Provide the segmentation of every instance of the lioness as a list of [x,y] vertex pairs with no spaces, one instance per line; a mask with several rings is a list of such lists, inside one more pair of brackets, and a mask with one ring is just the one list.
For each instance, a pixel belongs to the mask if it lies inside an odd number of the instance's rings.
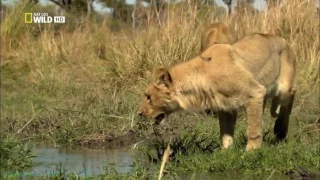
[[[226,44],[214,44],[195,57],[187,61],[172,66],[168,68],[160,67],[154,69],[154,82],[149,85],[146,92],[139,110],[139,115],[154,118],[157,123],[161,123],[169,114],[182,110],[201,111],[205,109],[211,109],[218,112],[218,116],[220,127],[220,132],[222,143],[224,149],[228,148],[233,142],[233,138],[237,115],[237,109],[241,107],[245,110],[248,124],[247,129],[248,143],[247,141],[246,152],[260,147],[263,141],[262,122],[262,117],[265,104],[267,98],[273,98],[271,110],[273,116],[277,117],[274,129],[274,133],[278,139],[284,139],[287,133],[289,117],[292,108],[295,92],[294,84],[295,74],[295,58],[291,49],[284,39],[273,35],[259,34],[253,34],[244,37],[232,45]],[[278,106],[280,104],[280,113],[276,114],[275,110]]]
[[[225,24],[220,22],[218,22],[212,24],[203,31],[201,37],[201,47],[200,51],[202,52],[203,51],[207,48],[214,44],[232,44],[238,40],[238,37],[236,31]],[[206,108],[205,113],[208,115],[212,113],[215,117],[217,114],[217,112],[212,112],[211,110],[207,109]]]
[[212,24],[202,33],[201,38],[201,48],[200,50],[202,51],[207,48],[214,44],[232,44],[237,41],[238,37],[234,29],[228,27],[226,24],[219,22],[217,23]]

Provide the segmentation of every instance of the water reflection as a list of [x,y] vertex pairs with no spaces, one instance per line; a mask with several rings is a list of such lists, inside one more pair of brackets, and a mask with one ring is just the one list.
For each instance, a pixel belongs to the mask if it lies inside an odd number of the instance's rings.
[[[40,164],[32,168],[31,170],[19,173],[22,176],[28,175],[29,176],[58,175],[60,171],[66,170],[66,174],[73,172],[83,177],[97,175],[105,173],[105,167],[114,168],[117,172],[122,173],[129,173],[133,164],[133,160],[129,151],[128,150],[92,149],[87,149],[83,148],[79,149],[61,148],[62,149],[50,148],[35,148],[34,152],[36,156],[33,161]],[[10,176],[11,171],[6,174]],[[57,170],[60,168],[62,170]]]

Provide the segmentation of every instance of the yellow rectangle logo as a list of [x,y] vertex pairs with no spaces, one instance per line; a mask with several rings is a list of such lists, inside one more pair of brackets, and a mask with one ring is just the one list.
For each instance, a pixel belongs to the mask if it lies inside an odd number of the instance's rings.
[[32,13],[25,13],[25,23],[32,23]]

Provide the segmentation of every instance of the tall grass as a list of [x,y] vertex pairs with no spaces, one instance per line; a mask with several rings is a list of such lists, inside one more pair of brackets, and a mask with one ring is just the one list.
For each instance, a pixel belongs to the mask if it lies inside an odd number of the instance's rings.
[[31,137],[50,140],[50,143],[74,143],[87,138],[102,135],[109,137],[127,133],[131,129],[138,129],[142,127],[136,113],[139,102],[139,95],[151,78],[152,68],[159,65],[167,65],[186,60],[199,52],[200,46],[200,34],[204,27],[210,23],[219,21],[227,23],[238,31],[240,37],[253,32],[273,33],[286,38],[296,55],[298,64],[298,92],[294,112],[296,118],[308,121],[318,116],[319,109],[317,105],[319,98],[317,94],[319,85],[319,23],[318,14],[315,7],[302,0],[286,1],[283,7],[276,7],[265,13],[260,13],[247,9],[241,9],[235,14],[228,16],[224,15],[215,7],[200,6],[198,11],[195,7],[180,4],[167,7],[165,15],[158,19],[154,19],[135,29],[125,28],[115,31],[111,27],[112,20],[108,19],[98,23],[92,20],[86,20],[80,23],[73,23],[71,17],[65,25],[57,27],[52,25],[40,26],[33,24],[24,24],[23,12],[30,11],[30,7],[23,5],[8,11],[1,25],[1,45],[2,49],[1,58],[1,125],[2,131],[7,134],[14,134],[26,124],[31,118],[36,118],[16,136],[23,137]]

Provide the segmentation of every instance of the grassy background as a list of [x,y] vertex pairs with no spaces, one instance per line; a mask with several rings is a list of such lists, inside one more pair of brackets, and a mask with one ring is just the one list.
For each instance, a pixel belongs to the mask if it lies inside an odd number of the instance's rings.
[[[271,170],[284,168],[291,170],[288,164],[282,165],[270,159],[278,156],[271,156],[277,152],[284,160],[297,156],[302,158],[301,162],[309,166],[319,166],[319,153],[316,147],[319,147],[319,132],[310,126],[319,116],[319,67],[320,63],[319,30],[319,13],[315,7],[302,0],[292,0],[285,3],[282,8],[276,7],[265,13],[259,13],[247,7],[238,8],[238,14],[225,17],[217,7],[201,7],[197,12],[193,6],[176,5],[166,7],[166,18],[153,18],[146,21],[140,26],[133,29],[127,24],[123,24],[110,19],[100,19],[96,17],[79,19],[71,15],[67,15],[67,24],[58,25],[24,24],[24,12],[37,11],[37,7],[21,4],[15,8],[6,12],[1,25],[1,137],[3,144],[12,138],[40,143],[45,142],[52,145],[61,144],[81,144],[91,141],[121,136],[133,131],[137,136],[145,137],[152,132],[151,121],[143,120],[136,116],[140,100],[140,96],[150,79],[152,70],[157,65],[167,65],[186,60],[200,51],[200,33],[208,24],[219,21],[225,22],[238,31],[240,37],[253,32],[272,33],[286,38],[292,47],[297,59],[297,79],[298,89],[290,122],[289,139],[290,143],[273,147],[272,143],[266,142],[267,146],[253,156],[243,155],[243,159],[252,158],[252,162],[261,156],[268,158],[274,165],[266,163],[252,166],[244,164],[235,163],[244,152],[239,152],[242,146],[230,151],[233,156],[221,152],[196,156],[197,161],[185,154],[181,166],[185,170],[204,170],[221,171],[227,169],[258,169],[262,166]],[[173,127],[170,131],[182,133],[200,121],[205,122],[200,129],[211,127],[205,132],[209,134],[218,132],[217,120],[204,120],[208,118],[200,115],[175,115],[171,116],[170,123]],[[265,118],[265,131],[272,130],[274,120],[266,113]],[[240,117],[237,132],[245,128],[245,121]],[[207,135],[204,137],[212,137],[215,142],[219,137]],[[210,161],[219,157],[222,161]],[[198,165],[191,167],[187,166],[194,163]],[[209,161],[201,165],[205,159]],[[186,133],[195,131],[190,129]]]

